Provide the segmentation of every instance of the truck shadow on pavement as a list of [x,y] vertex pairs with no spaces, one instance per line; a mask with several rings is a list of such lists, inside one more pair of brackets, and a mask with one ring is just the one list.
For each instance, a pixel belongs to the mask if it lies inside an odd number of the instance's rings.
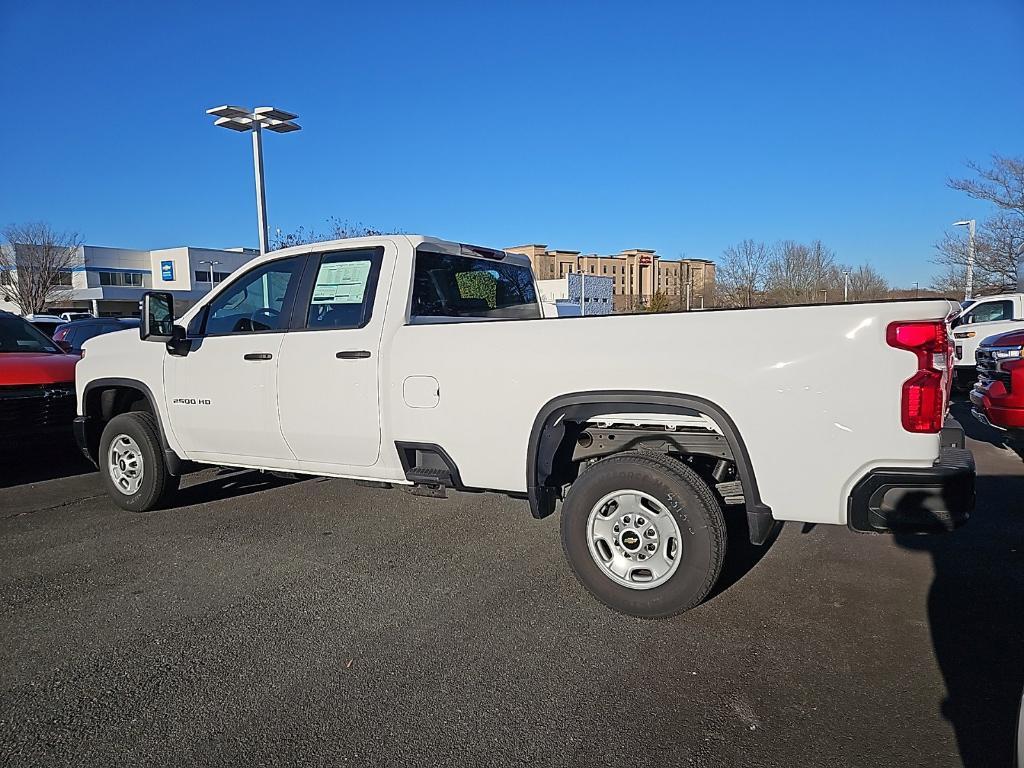
[[728,545],[719,577],[707,599],[710,600],[723,593],[742,579],[765,557],[780,534],[784,525],[778,524],[764,545],[755,545],[750,543],[748,527],[745,510],[733,507],[726,511],[725,517],[727,529]]
[[[946,698],[940,705],[942,714],[953,726],[963,764],[969,768],[1012,764],[1016,722],[1024,676],[1024,482],[1024,473],[978,476],[976,512],[965,526],[948,535],[895,534],[897,544],[910,550],[929,552],[933,565],[933,581],[929,591],[927,609],[934,652],[946,683]],[[956,402],[952,408],[970,438],[1002,446],[998,432],[977,422]]]
[[264,473],[255,470],[224,468],[217,468],[213,476],[185,485],[174,495],[171,507],[181,507],[199,505],[230,498],[235,498],[249,494],[286,486],[306,478],[296,478],[276,476],[268,472]]
[[24,444],[0,446],[0,489],[16,487],[22,485],[64,478],[96,472],[96,468],[79,452],[69,433],[66,437],[58,436],[48,440],[40,440]]

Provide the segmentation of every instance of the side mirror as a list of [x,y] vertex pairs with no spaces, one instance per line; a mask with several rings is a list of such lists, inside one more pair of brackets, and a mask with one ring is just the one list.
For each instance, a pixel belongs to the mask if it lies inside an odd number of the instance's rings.
[[140,338],[145,341],[152,341],[166,343],[172,341],[173,335],[173,296],[168,292],[146,292],[143,297],[140,325]]

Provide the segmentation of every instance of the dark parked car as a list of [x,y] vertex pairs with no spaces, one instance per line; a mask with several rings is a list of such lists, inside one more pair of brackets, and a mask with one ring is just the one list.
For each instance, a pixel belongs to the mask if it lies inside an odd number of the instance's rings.
[[65,351],[80,352],[85,341],[96,336],[127,329],[138,329],[140,322],[138,318],[108,318],[92,318],[74,321],[57,326],[53,334],[53,338]]

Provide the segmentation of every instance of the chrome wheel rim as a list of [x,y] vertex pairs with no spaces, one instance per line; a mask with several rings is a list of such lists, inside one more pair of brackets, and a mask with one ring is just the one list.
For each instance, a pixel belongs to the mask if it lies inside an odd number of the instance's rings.
[[587,522],[587,540],[590,554],[598,568],[611,580],[628,588],[642,590],[655,588],[670,579],[677,569],[682,556],[680,531],[674,517],[662,503],[649,494],[635,490],[618,490],[604,496],[593,507]]
[[108,471],[115,488],[124,495],[132,495],[138,491],[142,483],[144,472],[144,465],[140,448],[133,438],[125,434],[119,434],[112,441],[109,447],[107,459]]

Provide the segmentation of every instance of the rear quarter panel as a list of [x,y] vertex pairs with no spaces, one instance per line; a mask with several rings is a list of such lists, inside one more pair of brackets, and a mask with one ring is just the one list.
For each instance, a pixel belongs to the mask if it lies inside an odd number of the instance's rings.
[[[694,395],[714,402],[732,417],[747,447],[762,499],[779,519],[840,524],[846,520],[846,500],[853,484],[872,466],[929,466],[938,454],[939,436],[906,433],[899,414],[901,385],[917,368],[914,354],[886,346],[885,327],[894,320],[943,319],[951,306],[944,300],[642,315],[403,326],[396,329],[381,366],[390,439],[438,443],[452,456],[468,486],[524,492],[529,436],[536,414],[553,398],[567,393],[608,390],[644,390]],[[439,402],[433,408],[411,407],[404,402],[403,385],[408,376],[429,376],[438,380]]]

